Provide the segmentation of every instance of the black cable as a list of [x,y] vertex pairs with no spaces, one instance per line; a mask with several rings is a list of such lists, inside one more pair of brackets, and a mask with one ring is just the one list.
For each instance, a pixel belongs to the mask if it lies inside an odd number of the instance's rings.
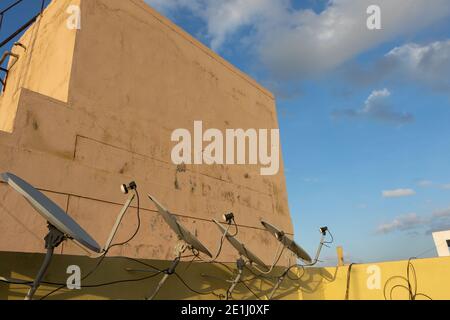
[[[132,282],[142,281],[153,277],[166,271],[168,269],[162,270],[151,265],[138,260],[133,258],[125,257],[118,257],[121,258],[126,259],[142,264],[155,270],[158,272],[151,276],[138,279],[133,279],[116,281],[95,285],[91,285],[81,286],[81,288],[92,288],[106,286],[115,284],[119,283]],[[41,298],[39,300],[43,300],[52,295],[66,286],[66,284],[47,282],[42,281],[43,284],[53,285],[57,285],[61,286],[57,288]],[[84,280],[94,273],[96,269],[100,266],[106,256],[107,251],[100,259],[96,266],[85,276],[81,279]]]
[[429,296],[425,294],[419,293],[415,295],[416,299],[418,296],[422,296],[430,300],[434,300]]
[[108,251],[112,248],[118,246],[122,246],[127,244],[133,240],[139,232],[141,224],[140,211],[140,199],[139,194],[137,189],[133,190],[135,191],[137,202],[137,227],[134,233],[128,240],[124,242],[111,245],[107,250]]
[[327,231],[328,235],[329,234],[331,238],[331,240],[329,241],[325,241],[322,243],[326,244],[330,244],[334,243],[334,237],[329,229]]
[[278,278],[278,277],[266,275],[254,272],[251,268],[246,265],[245,266],[250,273],[259,278],[262,278],[267,280],[271,279],[272,280]]
[[[197,258],[196,254],[195,256],[194,254],[193,257],[189,262],[184,271],[186,272],[190,267],[192,264]],[[190,257],[192,257],[191,255]]]
[[249,291],[250,292],[258,299],[256,300],[261,300],[261,299],[248,285],[243,281],[239,282],[242,283]]
[[95,288],[113,285],[122,283],[137,282],[146,280],[157,276],[163,272],[158,272],[149,276],[144,277],[135,279],[131,279],[119,280],[105,283],[92,285],[87,285],[81,287],[83,288]]
[[394,300],[392,298],[393,291],[398,288],[405,289],[410,295],[410,292],[407,286],[402,285],[398,284],[399,285],[396,285],[391,288],[389,296],[390,300]]
[[[285,273],[286,273],[286,276],[292,281],[299,281],[303,277],[306,272],[305,267],[302,265],[297,264],[288,268]],[[301,268],[303,272],[301,276],[297,276],[296,278],[291,277],[289,274],[294,267]]]
[[226,297],[224,295],[215,293],[215,291],[202,292],[194,289],[186,283],[182,277],[176,272],[174,274],[181,283],[190,291],[197,294],[202,295],[213,295],[217,297],[221,300]]
[[[214,260],[218,258],[220,255],[222,251],[224,242],[225,242],[226,234],[226,232],[221,238],[218,251],[216,254],[215,259],[212,261],[210,262],[214,262]],[[196,256],[199,257],[200,260],[199,254]]]
[[168,269],[160,269],[156,267],[145,262],[141,261],[140,260],[129,257],[118,257],[124,259],[125,259],[141,264],[150,268],[157,271],[162,272],[166,271]]
[[355,266],[355,263],[351,263],[348,268],[347,277],[346,287],[345,300],[349,300],[350,281],[351,271],[354,264]]
[[[81,281],[83,281],[90,276],[97,270],[104,260],[108,251],[106,251],[99,259],[95,267],[82,278]],[[39,299],[40,300],[44,300],[48,297],[59,291],[65,287],[66,287],[66,284],[61,284],[60,286],[47,294]],[[42,283],[44,283],[43,281]]]
[[[417,279],[414,267],[411,262],[412,259],[415,259],[413,258],[409,258],[407,266],[407,281],[408,285],[409,297],[410,300],[414,300],[414,298],[417,293]],[[410,274],[411,266],[414,273],[415,284],[414,289],[414,294],[413,292],[410,279]]]
[[[395,279],[399,279],[405,281],[408,285],[398,284],[393,286],[390,290],[389,295],[389,299],[392,300],[392,294],[395,289],[400,288],[407,290],[409,296],[409,300],[415,300],[419,297],[424,297],[430,300],[434,300],[431,297],[425,294],[416,292],[418,291],[417,275],[415,269],[415,268],[411,261],[417,258],[414,257],[408,259],[407,266],[407,277],[399,276],[393,276],[387,280],[384,286],[383,292],[385,300],[389,300],[386,295],[386,290],[389,283]],[[411,283],[411,273],[414,277],[414,289]]]
[[235,233],[233,235],[229,235],[232,237],[236,237],[238,235],[239,229],[237,224],[234,218],[233,219],[233,224],[235,228]]
[[[388,298],[386,294],[386,290],[388,286],[389,283],[395,279],[398,279],[403,280],[406,282],[408,281],[405,277],[401,276],[394,276],[390,278],[385,282],[385,284],[383,289],[384,299],[386,300],[392,300],[392,292],[394,288],[397,288],[397,286],[394,286],[392,289],[391,287],[389,299]],[[407,289],[406,285],[405,287],[404,285],[403,287]]]

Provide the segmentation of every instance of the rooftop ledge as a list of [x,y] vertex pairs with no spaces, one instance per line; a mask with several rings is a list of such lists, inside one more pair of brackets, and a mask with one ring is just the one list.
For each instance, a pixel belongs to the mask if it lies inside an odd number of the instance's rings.
[[[275,295],[274,299],[299,300],[409,300],[407,276],[408,261],[393,261],[379,263],[346,265],[341,267],[309,268],[294,270],[291,276],[294,280],[286,279]],[[100,300],[123,299],[140,300],[149,294],[156,286],[161,276],[150,277],[150,273],[130,272],[126,268],[139,269],[145,267],[136,262],[124,257],[108,257],[96,272],[81,284],[86,286],[99,285],[119,281],[124,282],[98,287],[83,288],[79,290],[62,290],[46,298],[60,300],[71,299],[82,300],[89,299]],[[215,292],[209,295],[199,295],[190,291],[174,277],[160,291],[157,299],[172,300],[190,299],[197,300],[213,300],[218,299],[217,295],[224,294],[228,285],[226,281],[232,278],[233,263],[222,265],[217,264],[195,263],[182,274],[183,279],[194,289],[203,292]],[[425,299],[442,300],[450,298],[449,290],[450,278],[448,272],[450,257],[446,258],[419,259],[409,261],[411,291],[415,299]],[[28,280],[33,279],[43,258],[43,254],[14,253],[0,252],[0,277]],[[84,274],[93,269],[97,261],[86,257],[56,255],[45,280],[46,283],[65,283],[70,275],[67,271],[69,266],[79,266]],[[29,286],[0,282],[0,299],[23,299]],[[254,279],[246,283],[263,301],[269,295],[274,283],[265,279]],[[237,300],[251,300],[257,298],[243,286],[238,286],[232,297]],[[55,286],[44,283],[34,297],[39,299],[53,290]],[[170,261],[141,260],[152,266],[163,269],[170,265]],[[184,270],[189,262],[183,262],[178,270]],[[273,275],[279,274],[282,269],[273,270]],[[247,272],[245,278],[252,279],[253,275]],[[299,280],[295,281],[296,276]]]

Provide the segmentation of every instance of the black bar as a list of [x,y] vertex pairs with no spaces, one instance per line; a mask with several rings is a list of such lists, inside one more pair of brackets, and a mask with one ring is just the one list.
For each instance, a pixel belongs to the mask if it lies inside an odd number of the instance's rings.
[[23,1],[24,0],[20,0],[16,1],[16,2],[12,4],[8,7],[0,12],[1,16],[2,15],[17,5]]
[[13,39],[19,34],[27,28],[33,23],[35,22],[40,15],[40,13],[34,17],[20,28],[10,36],[6,39],[0,43],[0,48],[1,48],[11,41]]

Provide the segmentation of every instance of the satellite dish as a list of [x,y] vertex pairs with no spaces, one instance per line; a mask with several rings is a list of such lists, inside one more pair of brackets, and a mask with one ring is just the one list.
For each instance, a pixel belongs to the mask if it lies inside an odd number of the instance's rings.
[[261,223],[267,231],[268,231],[280,242],[288,249],[292,252],[300,259],[308,263],[309,263],[313,262],[311,258],[305,250],[295,243],[295,241],[290,238],[281,230],[271,224],[264,221],[261,221]]
[[31,300],[39,287],[41,282],[44,277],[52,259],[55,248],[68,238],[72,239],[91,250],[100,253],[101,249],[99,245],[71,218],[58,206],[39,191],[23,180],[16,176],[10,173],[3,173],[0,176],[7,184],[24,197],[39,214],[45,218],[48,224],[48,234],[44,237],[45,242],[46,254],[43,262],[25,298],[27,300]]
[[[163,273],[165,273],[163,277],[158,284],[156,288],[146,300],[152,300],[155,298],[166,281],[175,271],[182,258],[182,254],[187,248],[191,249],[195,249],[200,252],[202,252],[212,258],[212,254],[204,247],[200,241],[180,224],[177,219],[176,216],[171,213],[160,203],[156,199],[150,195],[148,195],[149,199],[155,204],[159,213],[170,228],[177,234],[178,238],[185,243],[178,243],[175,248],[176,253],[176,257],[173,261],[171,266]],[[130,269],[127,271],[142,271],[140,270],[136,270]],[[151,273],[155,271],[150,270]],[[148,272],[145,269],[144,272]]]
[[4,181],[9,184],[12,188],[23,196],[38,213],[52,225],[68,237],[76,241],[87,248],[95,252],[100,253],[102,250],[95,240],[83,229],[66,213],[57,205],[43,194],[25,181],[11,173],[4,173],[0,175]]
[[230,243],[241,255],[246,257],[249,261],[257,264],[265,268],[265,263],[261,261],[258,257],[246,248],[244,244],[242,244],[239,240],[234,237],[230,236],[225,228],[217,221],[213,219],[213,222],[217,224],[222,233],[227,233],[226,237],[227,239]]
[[207,255],[212,258],[212,255],[206,247],[193,235],[179,223],[175,215],[171,213],[161,204],[153,197],[150,195],[148,195],[149,199],[155,204],[160,214],[168,225],[177,235],[179,239],[184,241],[195,249]]

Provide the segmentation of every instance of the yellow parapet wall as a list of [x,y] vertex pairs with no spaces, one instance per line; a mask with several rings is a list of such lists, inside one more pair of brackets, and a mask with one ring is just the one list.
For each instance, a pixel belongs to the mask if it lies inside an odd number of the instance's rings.
[[[354,300],[402,300],[409,299],[408,280],[408,261],[395,261],[389,262],[366,264],[356,264],[348,266],[309,269],[302,278],[301,295],[303,299],[310,299],[341,300],[345,299]],[[417,300],[423,299],[444,300],[450,299],[450,258],[433,258],[431,259],[415,259],[410,261],[409,274],[409,282],[411,286],[411,292],[416,295]]]
[[[275,295],[275,299],[300,300],[372,300],[409,299],[407,272],[408,261],[389,262],[325,268],[311,268],[296,270],[289,276],[293,279],[286,279]],[[47,299],[143,299],[154,290],[161,276],[143,272],[129,272],[125,268],[149,269],[144,265],[123,257],[107,257],[94,274],[82,282],[82,286],[89,286],[80,290],[61,290]],[[224,296],[229,285],[225,280],[231,280],[235,271],[234,264],[212,264],[183,262],[177,269],[177,273],[186,285],[175,275],[171,276],[158,295],[157,299],[171,299],[214,300]],[[427,259],[411,260],[409,276],[411,291],[417,299],[428,299],[441,300],[450,299],[450,276],[448,271],[450,266],[450,258]],[[0,253],[0,276],[29,280],[33,279],[43,259],[43,254]],[[65,283],[68,277],[67,268],[72,265],[80,266],[83,276],[93,269],[98,261],[85,257],[57,255],[52,262],[45,283]],[[232,298],[239,300],[266,299],[270,293],[276,278],[267,279],[257,278],[247,270],[244,279],[236,288]],[[22,299],[28,290],[26,286],[0,283],[0,300],[13,299]],[[58,286],[43,284],[36,294],[36,299],[43,297]],[[157,261],[143,260],[148,264],[160,269],[165,269],[170,265],[170,261]],[[274,277],[282,273],[283,268],[277,268],[270,276]],[[110,284],[100,287],[91,287],[99,284]],[[132,281],[111,284],[123,280]]]
[[[70,290],[66,289],[59,291],[47,298],[60,300],[71,299],[92,299],[96,300],[111,299],[139,300],[149,296],[156,287],[162,275],[142,271],[152,269],[145,265],[124,257],[107,257],[92,276],[83,281],[81,285],[90,287],[81,290]],[[187,299],[192,300],[216,300],[225,295],[230,283],[226,282],[234,277],[235,267],[234,263],[220,264],[214,264],[182,262],[176,270],[178,275],[172,275],[162,288],[156,299],[175,300]],[[43,284],[37,292],[35,299],[38,300],[59,286],[44,284],[48,283],[65,283],[70,275],[66,273],[69,266],[75,265],[81,268],[81,278],[94,269],[99,260],[75,256],[55,255]],[[32,280],[37,272],[45,255],[39,254],[11,253],[2,252],[0,256],[0,277]],[[238,284],[232,295],[233,299],[242,300],[257,299],[255,295],[265,300],[272,290],[275,280],[255,278],[255,275],[246,270],[242,283]],[[0,300],[13,299],[23,299],[29,287],[23,285],[7,284],[0,282]],[[294,283],[287,279],[277,294],[276,298],[295,300],[299,298],[298,291]],[[162,270],[167,268],[171,265],[171,261],[161,261],[141,260],[145,263]],[[124,280],[131,281],[98,287],[91,287],[93,285],[110,283]],[[283,272],[283,268],[278,268],[273,272],[274,276]],[[128,272],[126,268],[142,269],[138,272]],[[180,277],[185,283],[181,282]]]

